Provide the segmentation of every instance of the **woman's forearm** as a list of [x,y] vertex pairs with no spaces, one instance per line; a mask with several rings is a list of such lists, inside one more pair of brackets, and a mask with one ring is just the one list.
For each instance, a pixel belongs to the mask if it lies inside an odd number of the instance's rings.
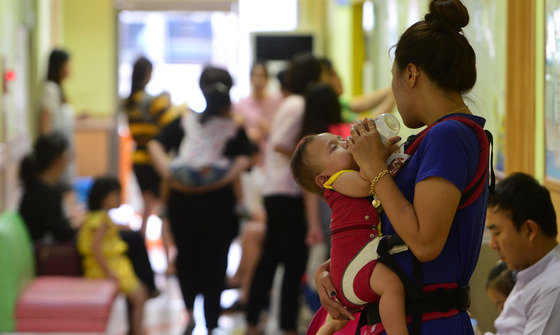
[[250,158],[246,156],[240,156],[235,158],[231,166],[224,176],[219,180],[211,184],[197,187],[193,187],[182,184],[172,179],[170,185],[174,190],[184,193],[189,194],[201,194],[215,191],[231,184],[242,172],[247,170],[250,165]]
[[155,169],[161,177],[164,180],[168,179],[170,174],[169,169],[169,158],[165,150],[165,149],[161,143],[155,140],[151,140],[148,144],[147,148],[150,155],[152,159],[153,165]]
[[[428,262],[433,260],[440,254],[447,237],[453,218],[438,220],[440,222],[432,222],[435,220],[425,220],[423,223],[419,218],[415,207],[427,205],[423,203],[415,206],[406,199],[390,175],[386,175],[380,179],[375,185],[375,192],[381,202],[383,209],[396,232],[408,246],[414,255],[422,262]],[[381,166],[375,171],[383,171]]]
[[294,150],[292,147],[291,149],[280,145],[275,145],[274,148],[275,151],[284,155],[288,157],[291,157],[294,152]]
[[386,113],[390,113],[393,111],[395,104],[395,100],[392,94],[392,93],[386,96],[384,100],[375,111],[375,114],[378,115]]
[[41,108],[40,121],[40,134],[47,134],[51,132],[51,116],[50,112],[47,108],[43,107]]
[[250,165],[250,158],[246,156],[237,156],[233,161],[231,166],[225,175],[220,181],[221,187],[232,183],[236,178],[240,176],[240,174],[248,169]]
[[392,92],[390,87],[381,89],[356,97],[352,98],[350,102],[350,110],[357,112],[364,112],[376,108],[390,96],[392,97]]
[[375,192],[381,202],[384,211],[388,217],[398,235],[405,241],[413,253],[416,255],[415,249],[423,243],[416,243],[423,238],[420,233],[420,227],[413,206],[403,195],[391,176],[387,175],[380,178],[375,185]]

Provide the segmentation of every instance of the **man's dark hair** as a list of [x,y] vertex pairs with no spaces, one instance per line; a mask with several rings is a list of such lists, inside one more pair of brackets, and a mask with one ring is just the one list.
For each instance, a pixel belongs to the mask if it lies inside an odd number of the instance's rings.
[[497,183],[494,195],[490,197],[488,207],[507,214],[518,231],[519,231],[522,224],[528,220],[532,220],[536,222],[547,237],[557,237],[557,231],[556,214],[551,199],[550,192],[535,179],[531,176],[523,173],[518,172],[511,175]]

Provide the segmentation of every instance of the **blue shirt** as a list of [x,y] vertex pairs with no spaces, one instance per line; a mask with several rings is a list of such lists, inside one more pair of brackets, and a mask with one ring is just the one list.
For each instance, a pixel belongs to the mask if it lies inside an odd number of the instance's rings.
[[[413,155],[406,164],[395,177],[395,183],[409,202],[413,204],[415,185],[420,182],[430,177],[441,177],[453,183],[462,193],[475,176],[479,163],[480,157],[479,140],[477,134],[469,127],[458,121],[452,120],[444,120],[430,129]],[[435,260],[423,264],[423,284],[448,283],[467,285],[477,263],[481,246],[485,219],[488,194],[488,181],[486,183],[484,191],[474,203],[462,209],[458,210],[454,218],[447,240],[441,253]],[[453,317],[424,322],[422,328],[424,334],[474,334],[467,312],[463,312]],[[412,253],[408,251],[395,255],[395,259],[407,274],[411,277],[412,267]],[[383,214],[382,234],[389,234],[396,233],[387,216]],[[486,119],[477,116],[462,114],[483,127]]]

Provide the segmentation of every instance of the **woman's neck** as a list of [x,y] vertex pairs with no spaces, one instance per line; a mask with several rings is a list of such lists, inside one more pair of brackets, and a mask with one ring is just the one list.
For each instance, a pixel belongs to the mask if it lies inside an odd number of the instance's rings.
[[48,169],[38,175],[38,179],[47,184],[51,186],[55,186],[59,181],[60,177],[60,173],[57,171],[53,169]]
[[266,97],[266,91],[264,90],[254,90],[253,92],[253,96],[255,99],[256,100],[261,101],[265,99]]
[[420,117],[424,124],[428,126],[435,122],[443,116],[454,113],[464,113],[471,114],[462,97],[460,93],[449,93],[438,90],[439,92],[432,91],[422,95],[421,102],[421,106]]

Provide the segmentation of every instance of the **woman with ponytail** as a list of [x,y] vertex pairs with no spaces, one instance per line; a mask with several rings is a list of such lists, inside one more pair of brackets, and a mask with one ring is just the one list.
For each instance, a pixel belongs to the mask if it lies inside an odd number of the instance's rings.
[[[217,334],[218,320],[220,313],[220,297],[225,284],[228,252],[231,241],[238,233],[238,219],[235,213],[236,199],[234,183],[242,173],[248,168],[252,151],[245,131],[230,118],[231,103],[229,91],[233,84],[230,74],[224,69],[213,67],[206,67],[201,74],[199,84],[206,100],[206,109],[200,114],[192,112],[174,121],[160,131],[148,145],[156,169],[163,179],[170,180],[171,189],[167,205],[167,209],[171,230],[175,239],[178,253],[176,263],[178,277],[189,320],[184,334],[191,334],[195,326],[193,316],[194,300],[198,293],[203,294],[206,326],[209,334]],[[169,165],[169,151],[178,151],[178,157]]]
[[178,154],[170,164],[171,177],[177,181],[188,186],[202,186],[213,183],[222,178],[231,166],[231,161],[223,154],[226,144],[237,134],[238,126],[231,116],[231,109],[230,90],[233,84],[233,80],[227,71],[216,67],[206,67],[201,75],[199,84],[206,101],[206,109],[200,114],[192,113],[183,118],[183,127],[185,131],[185,136],[180,146]]
[[[146,87],[151,79],[153,64],[146,57],[140,57],[134,62],[132,74],[130,94],[124,102],[124,110],[127,116],[130,131],[136,146],[132,155],[133,170],[142,194],[143,204],[143,211],[141,233],[145,234],[147,220],[160,203],[160,179],[153,167],[151,158],[147,151],[147,144],[158,131],[174,119],[176,114],[171,106],[169,94],[163,93],[156,97],[146,93]],[[167,250],[170,243],[164,230],[164,243]]]
[[[65,136],[59,133],[52,133],[42,136],[37,139],[31,152],[21,161],[19,174],[24,190],[19,207],[19,212],[27,225],[32,241],[45,240],[49,242],[65,242],[73,239],[81,222],[71,219],[63,203],[63,190],[60,186],[60,180],[68,166],[69,146]],[[136,232],[123,229],[120,233],[122,239],[128,244],[128,255],[132,262],[135,271],[140,280],[145,283],[149,290],[151,295],[156,293],[154,275],[150,265],[145,245],[142,236]]]
[[67,141],[73,140],[74,120],[74,110],[69,103],[63,88],[63,83],[70,75],[70,56],[67,51],[60,49],[53,49],[49,56],[48,66],[46,79],[43,88],[41,103],[41,113],[40,134],[46,134],[57,131],[67,136]]
[[[395,48],[392,88],[398,110],[405,125],[411,128],[427,127],[416,135],[410,138],[392,155],[389,146],[382,143],[374,122],[370,119],[353,125],[347,144],[354,158],[371,183],[371,190],[383,207],[381,233],[390,237],[377,250],[384,262],[398,274],[407,291],[406,310],[411,317],[410,334],[474,334],[467,310],[470,302],[468,284],[477,263],[483,236],[488,194],[493,190],[493,182],[489,157],[491,138],[484,130],[485,119],[472,114],[464,101],[463,95],[472,89],[476,81],[476,55],[462,30],[470,21],[467,9],[460,0],[430,0],[429,14],[403,32]],[[326,262],[317,269],[315,278],[322,304],[334,320],[353,319],[351,312],[342,307],[335,298],[341,293],[335,290],[330,279],[330,263]],[[376,315],[376,305],[365,306],[369,328],[360,328],[370,334],[383,334],[384,330]],[[404,243],[409,250],[389,255],[391,247]]]
[[61,178],[68,166],[68,142],[63,134],[57,133],[52,133],[40,137],[35,143],[33,151],[22,160],[20,167],[19,175],[24,188],[24,193],[19,206],[19,211],[28,227],[32,240],[40,240],[50,235],[55,241],[63,241],[71,239],[75,233],[71,226],[68,218],[63,211],[62,194],[58,186]]
[[296,328],[299,305],[300,282],[307,263],[308,245],[322,241],[322,234],[320,226],[317,196],[308,192],[303,192],[293,179],[290,168],[290,159],[300,138],[305,111],[305,101],[304,94],[310,85],[320,81],[322,70],[319,60],[311,54],[303,53],[293,57],[288,68],[287,77],[288,88],[291,94],[283,100],[273,120],[265,153],[264,173],[265,183],[262,190],[267,217],[267,229],[262,252],[251,283],[247,309],[248,335],[258,334],[258,325],[261,312],[268,302],[268,294],[272,286],[273,276],[278,265],[283,264],[285,269],[282,281],[282,295],[280,305],[280,329],[286,334],[296,334]]
[[64,187],[65,191],[70,190],[76,173],[76,169],[74,161],[74,140],[75,118],[75,111],[73,107],[69,102],[67,95],[65,93],[63,83],[71,76],[71,59],[69,53],[62,49],[53,49],[49,56],[46,80],[43,86],[40,108],[40,134],[44,135],[53,132],[57,132],[65,137],[68,144],[68,148],[69,162],[66,169],[61,177],[60,183]]
[[[169,94],[165,92],[156,97],[146,93],[146,87],[151,79],[153,67],[151,61],[144,57],[138,57],[133,66],[130,94],[124,102],[124,110],[128,120],[129,129],[136,146],[132,154],[133,170],[142,195],[143,205],[142,222],[140,232],[145,237],[148,218],[161,206],[161,197],[160,193],[161,181],[152,164],[152,159],[147,150],[147,144],[157,132],[173,120],[176,116],[177,112],[171,105]],[[169,231],[168,221],[162,215],[162,239],[167,261],[167,274],[171,274],[175,271],[170,249],[173,244],[173,240]]]

